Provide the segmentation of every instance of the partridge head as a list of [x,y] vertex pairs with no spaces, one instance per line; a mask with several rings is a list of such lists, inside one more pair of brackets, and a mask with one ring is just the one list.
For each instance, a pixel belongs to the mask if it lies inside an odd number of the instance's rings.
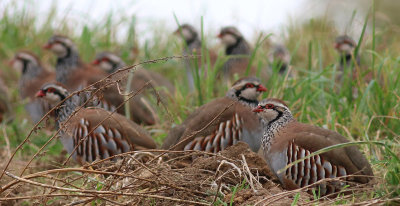
[[[355,41],[349,36],[345,35],[341,35],[336,38],[335,44],[335,48],[338,52],[340,56],[339,59],[339,63],[338,67],[339,73],[336,79],[337,82],[342,82],[344,72],[350,70],[355,65],[361,66],[360,65],[360,56],[358,55],[353,57],[355,48],[357,45]],[[348,72],[348,78],[351,79],[355,80],[357,77],[361,75],[356,69],[353,69],[352,72]],[[365,74],[364,79],[368,82],[372,80],[373,74],[372,72],[365,72],[366,68],[361,67],[361,68],[366,75]],[[354,97],[358,96],[358,92],[356,88],[353,88],[353,95]],[[352,61],[354,57],[355,61]]]
[[243,36],[236,27],[230,26],[226,26],[228,27],[223,27],[217,37],[221,40],[221,42],[229,48],[230,47],[236,45],[239,41],[243,40]]
[[58,104],[60,102],[66,99],[69,95],[69,93],[66,88],[64,88],[61,84],[57,83],[50,83],[46,84],[37,92],[35,96],[41,98],[45,99],[47,101],[52,105],[54,106]]
[[289,64],[290,66],[290,61],[291,57],[289,52],[284,45],[277,45],[275,46],[274,46],[272,54],[270,57],[270,61],[279,68],[278,71],[281,74],[288,70]]
[[258,102],[258,98],[262,93],[267,91],[267,89],[263,86],[258,78],[254,77],[246,77],[238,80],[232,85],[231,89],[227,92],[226,96],[232,99],[241,101],[241,102],[245,104],[253,103],[256,104],[252,106],[256,106]]
[[73,41],[68,38],[68,37],[61,35],[53,35],[43,47],[43,48],[51,51],[59,58],[65,58],[69,56],[74,53],[76,53],[78,52],[76,46],[73,42]]
[[112,73],[116,71],[116,70],[125,66],[126,66],[125,62],[117,55],[111,52],[104,51],[97,54],[96,55],[95,59],[92,63],[93,65],[97,65],[99,68],[108,73]]
[[352,54],[357,44],[356,43],[350,36],[344,35],[340,35],[342,36],[338,36],[335,41],[335,45],[334,45],[336,50],[340,53],[345,55],[350,54]]
[[195,28],[192,26],[188,24],[183,24],[173,33],[177,35],[182,35],[183,38],[187,45],[191,45],[192,43],[196,41],[200,41],[198,34]]
[[75,45],[72,40],[64,36],[60,35],[53,35],[48,41],[44,48],[49,50],[53,52],[57,57],[56,70],[56,81],[64,84],[69,91],[75,91],[80,88],[83,88],[87,86],[100,80],[105,77],[106,73],[90,65],[84,64],[81,60],[79,53]]
[[[10,65],[17,71],[22,74],[20,81],[20,89],[23,90],[23,87],[30,87],[26,89],[30,89],[33,85],[35,90],[32,95],[47,81],[51,81],[54,77],[54,73],[49,71],[45,69],[40,60],[36,55],[30,52],[26,51],[20,51],[15,54],[14,58],[10,61]],[[31,96],[30,94],[22,95],[24,99],[27,96]]]
[[36,55],[35,55],[30,52],[25,51],[21,51],[21,52],[16,53],[13,59],[11,60],[10,65],[20,73],[24,75],[27,75],[32,78],[36,76],[43,70],[43,68],[41,64]]

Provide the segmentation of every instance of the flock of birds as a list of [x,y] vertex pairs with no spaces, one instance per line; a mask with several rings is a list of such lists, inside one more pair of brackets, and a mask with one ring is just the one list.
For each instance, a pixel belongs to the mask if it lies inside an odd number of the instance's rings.
[[[170,130],[161,148],[175,150],[198,150],[216,153],[240,141],[247,143],[251,149],[262,156],[285,188],[293,189],[307,186],[326,178],[342,178],[343,180],[367,183],[373,176],[371,166],[356,146],[352,146],[336,149],[304,159],[290,167],[282,173],[277,172],[287,165],[316,151],[334,145],[348,142],[345,137],[333,131],[310,125],[297,122],[286,104],[280,99],[268,98],[258,102],[259,96],[267,90],[256,77],[243,77],[235,82],[224,97],[217,98],[193,111],[183,122]],[[145,100],[146,96],[140,94],[127,102],[130,112],[130,120],[124,116],[126,107],[117,107],[125,101],[115,86],[104,88],[102,98],[97,99],[75,113],[75,110],[87,100],[85,96],[77,94],[69,97],[71,93],[94,83],[126,65],[124,61],[114,53],[106,52],[99,53],[91,65],[82,62],[75,44],[67,37],[59,35],[53,35],[44,47],[56,55],[57,59],[54,72],[44,68],[39,58],[29,51],[19,51],[11,62],[11,66],[20,72],[19,89],[21,99],[30,99],[25,108],[34,123],[38,122],[49,110],[59,104],[53,115],[56,120],[56,129],[61,128],[60,139],[68,152],[78,163],[83,164],[133,150],[156,149],[158,145],[141,125],[156,125],[158,119],[151,105]],[[175,93],[174,85],[167,79],[158,73],[144,69],[137,69],[134,74],[131,86],[132,91],[138,90],[148,81],[162,93]],[[218,36],[226,47],[226,55],[250,55],[251,47],[235,27],[224,27]],[[186,43],[183,54],[201,54],[201,41],[197,32],[192,26],[186,24],[180,26],[175,33],[180,35]],[[349,36],[341,36],[336,39],[335,47],[341,54],[339,66],[341,72],[350,65],[356,43]],[[221,77],[229,80],[234,74],[243,75],[250,59],[236,56],[231,58],[224,64]],[[280,61],[279,73],[284,73],[288,71],[290,58],[288,51],[280,45],[274,50],[274,61]],[[320,182],[321,195],[331,194],[340,190],[344,184],[336,182]],[[185,64],[189,86],[193,88],[193,64],[187,60]],[[0,107],[2,114],[8,109],[7,103],[1,102]],[[6,90],[5,85],[0,84],[0,88]],[[211,59],[215,58],[210,50]],[[252,68],[249,74],[255,74]]]

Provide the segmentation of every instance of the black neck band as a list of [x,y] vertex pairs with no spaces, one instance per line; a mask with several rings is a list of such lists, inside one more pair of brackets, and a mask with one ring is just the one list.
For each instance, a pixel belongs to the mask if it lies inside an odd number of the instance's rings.
[[279,111],[275,109],[274,110],[278,112],[278,116],[274,119],[269,122],[268,125],[272,125],[272,124],[283,116],[283,112]]
[[243,41],[243,38],[241,37],[237,37],[236,39],[236,43],[233,45],[227,47],[226,50],[226,55],[228,55],[232,54],[233,50]]

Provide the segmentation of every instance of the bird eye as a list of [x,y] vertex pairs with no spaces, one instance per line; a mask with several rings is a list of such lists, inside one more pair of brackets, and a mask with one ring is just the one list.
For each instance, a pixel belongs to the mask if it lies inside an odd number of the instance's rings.
[[269,104],[265,105],[265,108],[268,109],[273,109],[274,107],[274,105],[272,104]]
[[47,92],[54,93],[55,91],[55,89],[53,88],[49,88],[48,87]]
[[248,83],[246,84],[246,88],[253,88],[254,86],[254,84]]
[[100,60],[103,61],[109,62],[108,61],[110,60],[106,57],[104,57]]

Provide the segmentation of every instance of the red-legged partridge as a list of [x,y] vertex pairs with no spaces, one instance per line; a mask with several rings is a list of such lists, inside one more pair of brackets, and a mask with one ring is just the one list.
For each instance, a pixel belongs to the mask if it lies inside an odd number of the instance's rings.
[[14,57],[11,61],[12,67],[20,72],[21,76],[19,82],[19,92],[22,99],[28,98],[29,102],[25,106],[25,108],[29,114],[33,122],[36,123],[50,110],[50,106],[47,102],[40,99],[35,98],[36,92],[46,83],[50,82],[55,81],[55,73],[47,70],[43,66],[41,62],[37,56],[30,52],[24,51],[16,53]]
[[[354,65],[360,66],[360,56],[358,55],[354,57],[355,61],[354,63],[353,58],[353,56],[352,58],[356,46],[357,46],[356,42],[349,36],[345,35],[341,35],[336,38],[335,43],[335,48],[338,52],[340,56],[339,63],[339,70],[340,74],[338,76],[337,80],[341,81],[343,77],[342,78],[344,71],[345,73],[345,69],[349,71],[353,70],[353,72],[348,72],[349,76],[354,80],[355,80],[358,74],[356,70],[355,68],[354,70]],[[372,77],[372,73],[368,73],[363,79],[367,82],[371,81]]]
[[279,74],[283,74],[288,70],[290,65],[290,61],[291,57],[289,52],[284,45],[282,45],[278,44],[273,47],[273,50],[269,58],[271,65],[277,67],[278,69]]
[[[247,77],[237,81],[227,93],[226,97],[219,98],[208,103],[202,106],[189,115],[185,121],[180,125],[172,129],[165,140],[162,148],[167,149],[175,145],[182,140],[187,139],[174,148],[174,150],[196,150],[212,152],[216,153],[234,144],[239,141],[243,141],[247,143],[253,151],[258,151],[260,144],[260,138],[262,135],[262,128],[259,118],[250,110],[257,105],[259,95],[266,90],[257,78],[251,77]],[[217,117],[220,112],[221,116]]]
[[[61,140],[65,148],[76,160],[82,164],[85,162],[91,162],[97,159],[103,159],[118,154],[134,150],[151,149],[155,149],[156,145],[154,141],[145,130],[135,123],[116,113],[112,114],[105,110],[97,107],[83,108],[73,115],[70,120],[66,122],[80,103],[79,97],[76,96],[66,99],[69,95],[68,91],[60,85],[51,83],[46,85],[38,92],[36,96],[43,98],[53,105],[55,105],[61,101],[65,100],[60,107],[56,109],[57,122],[58,128],[62,123],[66,123],[61,132]],[[77,145],[77,150],[73,150]]]
[[[366,71],[369,69],[366,67],[361,65],[359,53],[357,56],[353,57],[355,49],[357,45],[355,41],[349,36],[345,35],[341,35],[336,38],[335,43],[335,48],[338,52],[340,56],[339,63],[339,73],[336,78],[336,82],[342,84],[344,79],[343,75],[347,74],[349,81],[357,82],[358,84],[358,79],[360,79],[362,83],[369,83],[374,79],[374,75],[372,71]],[[357,98],[359,93],[358,88],[354,87],[352,89],[352,94],[353,98]],[[384,79],[379,79],[378,82],[382,83]]]
[[[202,55],[202,43],[200,39],[200,37],[198,33],[194,27],[188,24],[182,24],[174,33],[174,34],[179,35],[181,35],[186,45],[183,51],[183,55],[198,55]],[[185,64],[186,73],[189,85],[190,90],[193,91],[194,89],[194,79],[193,70],[194,72],[196,68],[195,66],[195,62],[196,62],[194,58],[186,58],[184,62]],[[211,50],[207,50],[210,57],[210,62],[212,66],[215,62],[217,57],[216,53]],[[201,57],[197,57],[198,69],[201,69],[202,65],[201,64]],[[203,68],[205,72],[207,70]]]
[[[148,69],[137,68],[134,73],[132,80],[131,88],[134,92],[140,89],[148,82],[155,88],[164,88],[172,94],[174,94],[175,88],[171,82],[158,73],[152,71],[146,70]],[[110,74],[127,65],[119,56],[113,53],[109,52],[101,52],[96,55],[95,59],[92,63],[97,66],[104,71]]]
[[[357,46],[356,42],[349,36],[345,35],[341,35],[336,38],[335,43],[335,49],[339,52],[340,56],[340,62],[339,69],[342,73],[344,71],[344,67],[350,69],[351,64],[352,60],[352,55],[356,46]],[[354,58],[356,59],[356,62],[359,66],[360,60],[359,55]]]
[[[174,87],[167,79],[163,78],[160,74],[142,69],[138,69],[134,71],[131,83],[131,91],[135,92],[139,90],[149,81],[151,85],[155,88],[161,87],[159,91],[161,97],[165,98],[167,95],[164,88],[168,90],[173,93],[174,91]],[[138,123],[149,125],[154,125],[157,121],[158,117],[154,110],[151,106],[148,100],[145,95],[139,94],[128,101],[130,109],[130,115],[132,120]],[[110,52],[102,52],[97,54],[95,60],[91,63],[98,67],[105,72],[110,74],[115,72],[126,65],[124,61],[118,56]],[[104,92],[104,98],[110,101],[111,104],[116,105],[122,104],[124,100],[123,96],[119,95],[118,91],[116,87],[112,87]],[[117,111],[122,114],[125,112],[125,107],[120,107]],[[152,91],[151,86],[147,86],[147,91],[150,93],[154,92]],[[127,83],[119,83],[123,86]],[[126,80],[128,77],[126,75]]]
[[82,62],[75,44],[68,38],[64,36],[58,35],[53,35],[48,41],[44,48],[50,50],[57,56],[56,71],[56,81],[61,83],[65,85],[68,91],[75,91],[81,88],[83,88],[105,77],[106,74],[103,71]]
[[[227,56],[232,55],[241,55],[250,56],[251,52],[251,48],[247,41],[244,38],[237,28],[232,26],[228,26],[221,29],[220,33],[218,34],[218,38],[220,38],[221,42],[226,46],[225,53]],[[232,57],[224,64],[223,68],[223,72],[224,78],[229,78],[235,73],[239,74],[243,74],[246,70],[249,63],[249,58],[245,57]]]
[[[263,123],[264,133],[262,137],[262,146],[265,159],[269,166],[278,177],[284,188],[289,189],[295,189],[309,185],[325,178],[329,178],[344,177],[345,180],[366,183],[371,179],[366,176],[373,176],[372,170],[367,160],[356,146],[345,147],[332,150],[306,159],[294,165],[285,171],[278,174],[279,170],[283,169],[286,165],[321,149],[334,145],[349,142],[346,138],[336,132],[311,125],[300,123],[296,121],[285,103],[279,99],[267,98],[259,103],[253,111],[257,113],[261,118]],[[341,190],[340,184],[323,182],[319,184],[321,195],[327,195]],[[361,176],[343,177],[348,175],[359,175]]]
[[[229,58],[224,64],[222,70],[223,74],[223,78],[229,82],[235,74],[240,76],[244,75],[249,65],[250,61],[250,56],[252,51],[251,47],[247,41],[245,40],[243,35],[239,32],[237,28],[232,26],[228,26],[221,29],[220,33],[218,34],[218,38],[220,38],[221,42],[226,46],[225,53]],[[249,74],[254,76],[257,75],[257,69],[251,65],[249,69]],[[261,70],[259,76],[264,79],[268,79],[268,75],[266,70]]]

